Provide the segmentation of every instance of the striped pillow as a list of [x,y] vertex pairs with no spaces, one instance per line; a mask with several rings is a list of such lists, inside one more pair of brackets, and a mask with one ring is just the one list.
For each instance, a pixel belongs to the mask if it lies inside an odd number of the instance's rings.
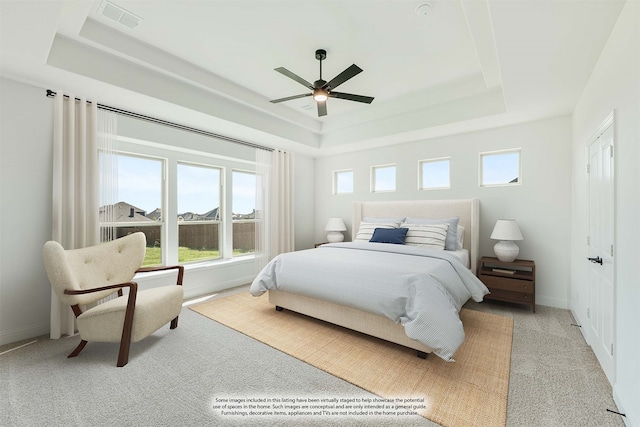
[[406,235],[405,242],[406,245],[410,245],[439,250],[444,250],[449,224],[411,224],[403,223],[403,226],[409,229]]
[[355,241],[364,241],[369,242],[371,239],[376,228],[393,229],[398,228],[399,224],[397,223],[381,223],[361,222]]

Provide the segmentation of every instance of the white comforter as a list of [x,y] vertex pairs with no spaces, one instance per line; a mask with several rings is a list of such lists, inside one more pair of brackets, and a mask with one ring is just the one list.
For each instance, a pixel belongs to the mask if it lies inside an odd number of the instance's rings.
[[345,242],[324,245],[316,249],[306,250],[278,255],[261,271],[251,285],[250,294],[260,296],[268,290],[273,289],[299,294],[349,306],[383,316],[403,325],[407,336],[420,342],[432,349],[435,354],[447,361],[453,361],[453,355],[464,340],[464,329],[458,313],[463,304],[471,298],[479,302],[489,290],[454,256],[442,251],[433,250],[412,246],[362,242]]

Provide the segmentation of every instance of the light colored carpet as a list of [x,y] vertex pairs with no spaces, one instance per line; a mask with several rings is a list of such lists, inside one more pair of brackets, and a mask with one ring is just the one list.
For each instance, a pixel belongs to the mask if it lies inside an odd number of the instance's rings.
[[447,363],[432,354],[427,360],[417,359],[415,351],[289,311],[277,312],[266,297],[254,298],[246,292],[194,306],[193,310],[327,372],[386,399],[409,398],[423,400],[425,408],[414,409],[421,415],[444,426],[505,426],[513,324],[513,319],[483,312],[463,309],[461,314],[466,336],[465,342],[455,355],[456,363]]
[[[24,427],[41,426],[136,426],[270,426],[299,427],[300,419],[288,418],[276,423],[271,418],[221,417],[211,409],[214,397],[234,395],[290,396],[317,395],[345,396],[366,399],[375,395],[188,309],[183,309],[178,329],[162,328],[151,336],[132,345],[129,364],[123,368],[115,368],[118,344],[90,343],[77,358],[65,358],[79,343],[79,337],[50,340],[48,336],[38,337],[34,344],[19,347],[34,339],[0,346],[0,426]],[[514,318],[514,325],[507,419],[507,427],[625,427],[621,417],[606,410],[616,409],[611,389],[590,348],[584,341],[569,310],[539,306],[533,315],[529,307],[490,301],[479,303],[470,301],[464,307]],[[337,418],[332,420],[316,418],[304,422],[304,427],[361,427],[378,426],[411,427],[438,426],[420,415],[374,420],[368,417]],[[248,291],[248,285],[209,296],[215,298]]]

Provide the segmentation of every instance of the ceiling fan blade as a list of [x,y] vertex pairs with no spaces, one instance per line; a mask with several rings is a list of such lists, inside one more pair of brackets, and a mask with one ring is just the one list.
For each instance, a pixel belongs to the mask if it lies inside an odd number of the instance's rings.
[[302,78],[283,67],[279,67],[274,70],[298,82],[308,88],[312,90],[314,89],[314,86],[310,83]]
[[341,84],[363,71],[362,69],[357,66],[358,65],[353,64],[331,80],[324,85],[323,88],[328,88],[329,90],[333,89],[337,87]]
[[318,117],[325,116],[327,115],[327,112],[326,101],[318,101],[317,103]]
[[272,100],[269,102],[274,103],[278,103],[290,100],[306,97],[312,95],[312,93],[308,93],[304,94],[296,95],[278,99]]
[[346,93],[338,92],[332,92],[334,91],[330,92],[329,97],[354,101],[366,103],[371,103],[374,99],[374,97],[365,96]]

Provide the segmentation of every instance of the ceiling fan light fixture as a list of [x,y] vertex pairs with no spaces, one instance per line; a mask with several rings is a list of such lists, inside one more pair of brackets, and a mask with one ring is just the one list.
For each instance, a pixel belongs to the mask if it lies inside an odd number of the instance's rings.
[[322,60],[326,59],[326,52],[323,48],[316,50],[316,58],[320,63],[320,78],[312,84],[306,80],[295,74],[283,67],[273,69],[311,90],[305,93],[277,99],[269,101],[272,103],[278,103],[308,97],[312,97],[316,103],[318,113],[318,117],[327,116],[327,109],[326,102],[329,97],[370,104],[374,99],[373,97],[340,92],[334,91],[339,85],[352,78],[364,70],[353,64],[328,82],[322,79]]
[[318,102],[322,102],[327,100],[329,95],[327,91],[323,89],[316,89],[313,96],[314,100]]

